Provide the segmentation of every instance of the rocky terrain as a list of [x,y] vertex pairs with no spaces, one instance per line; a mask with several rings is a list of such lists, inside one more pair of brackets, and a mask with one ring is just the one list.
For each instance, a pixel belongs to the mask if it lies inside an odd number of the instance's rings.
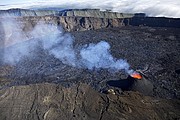
[[81,16],[88,17],[105,18],[131,18],[136,15],[135,14],[121,13],[120,13],[108,11],[101,11],[98,9],[70,9],[60,10],[62,9],[56,10],[37,10],[21,9],[10,9],[8,10],[1,10],[0,12],[0,16],[44,16],[48,15],[53,16],[77,16],[75,17]]
[[77,84],[67,88],[61,86],[56,84],[49,84],[38,84],[22,86],[16,86],[6,89],[0,91],[1,96],[0,101],[0,112],[1,120],[25,120],[23,119],[32,120],[54,120],[58,119],[75,120],[126,120],[143,119],[152,120],[156,119],[158,120],[162,120],[166,119],[175,120],[179,119],[180,114],[179,111],[180,103],[176,100],[168,100],[153,98],[147,96],[143,96],[143,95],[136,92],[125,92],[120,95],[115,95],[109,94],[107,95],[99,93],[88,86],[90,85],[82,84]]
[[17,9],[10,9],[8,10],[0,10],[0,18],[5,17],[19,17],[17,18],[22,17],[20,19],[26,23],[29,21],[31,21],[27,23],[30,24],[33,22],[33,24],[40,20],[46,21],[50,21],[52,23],[59,24],[61,23],[65,30],[71,31],[92,30],[102,28],[112,27],[127,26],[139,26],[160,27],[167,27],[180,28],[180,18],[175,18],[155,17],[149,17],[144,13],[137,13],[133,14],[129,13],[120,13],[108,11],[101,11],[98,9],[70,9],[60,10],[62,9],[56,10],[48,10],[44,9],[40,10]]
[[[66,33],[69,32],[74,40],[73,46],[78,50],[83,45],[91,43],[97,43],[103,40],[109,43],[111,47],[110,51],[113,57],[118,58],[126,59],[134,70],[138,69],[142,70],[148,66],[148,70],[143,72],[142,79],[138,80],[131,77],[123,71],[113,72],[106,69],[96,69],[90,70],[86,68],[79,68],[64,64],[60,60],[49,54],[39,46],[38,48],[32,50],[35,55],[25,57],[15,65],[3,64],[3,53],[6,49],[11,49],[18,46],[20,44],[13,43],[4,44],[6,30],[2,26],[0,31],[1,37],[1,52],[0,83],[0,119],[5,120],[20,120],[24,119],[43,120],[67,119],[102,120],[132,120],[136,119],[159,120],[166,120],[164,119],[176,120],[180,119],[180,85],[179,81],[180,77],[180,32],[179,28],[180,20],[168,18],[151,18],[143,16],[138,16],[129,18],[99,17],[86,15],[84,11],[69,11],[63,11],[62,16],[53,16],[9,17],[8,19],[12,18],[22,25],[21,28],[25,33],[26,38],[30,38],[19,43],[23,45],[34,43],[35,40],[29,37],[29,32],[32,31],[39,21],[57,26],[62,26]],[[14,36],[9,36],[8,40],[13,41]],[[0,17],[1,21],[6,20],[7,17]],[[90,15],[98,15],[90,11],[89,11]],[[118,13],[114,13],[113,16]]]

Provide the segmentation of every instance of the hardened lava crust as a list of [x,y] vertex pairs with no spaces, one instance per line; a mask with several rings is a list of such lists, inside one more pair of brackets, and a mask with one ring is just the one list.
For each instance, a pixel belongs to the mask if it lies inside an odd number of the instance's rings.
[[[103,40],[109,43],[111,47],[110,52],[112,56],[118,59],[125,59],[130,65],[132,69],[137,70],[142,70],[148,65],[148,70],[144,72],[149,81],[153,84],[153,94],[150,95],[163,98],[180,98],[180,90],[178,81],[180,76],[179,72],[180,66],[180,58],[179,60],[180,52],[179,42],[180,40],[180,32],[178,28],[170,28],[146,27],[140,26],[142,27],[124,26],[126,27],[112,28],[106,28],[97,30],[93,30],[81,31],[69,32],[74,39],[74,48],[78,49],[86,44],[93,43],[97,43]],[[48,82],[49,83],[56,83],[68,87],[75,83],[79,83],[80,82],[88,84],[98,91],[101,92],[115,86],[110,86],[106,83],[109,81],[118,80],[124,80],[128,78],[128,75],[124,71],[114,72],[110,70],[106,69],[98,69],[90,70],[83,68],[78,68],[66,65],[52,55],[50,55],[45,51],[40,49],[36,49],[34,58],[26,58],[14,66],[2,66],[1,69],[1,87],[7,86],[22,85],[26,85],[31,84]]]
[[[80,47],[90,43],[97,43],[103,40],[109,43],[111,47],[110,52],[112,56],[118,59],[126,59],[132,69],[143,71],[144,80],[135,80],[129,77],[124,71],[114,72],[107,69],[95,69],[91,70],[73,67],[64,64],[58,59],[53,56],[48,54],[48,52],[40,48],[35,49],[34,52],[33,57],[25,57],[20,62],[15,65],[6,65],[2,64],[0,70],[0,83],[1,87],[0,94],[0,119],[14,119],[53,120],[57,119],[88,120],[120,120],[146,119],[151,120],[157,119],[159,120],[172,119],[176,120],[180,119],[180,105],[179,101],[180,95],[180,85],[179,81],[180,75],[180,30],[176,28],[136,27],[130,26],[114,28],[107,28],[96,30],[80,31],[70,32],[74,39],[74,47],[78,50]],[[139,83],[134,90],[127,85]],[[145,94],[148,89],[152,90],[152,94]],[[148,66],[147,71],[142,70]],[[134,80],[131,82],[126,82]]]

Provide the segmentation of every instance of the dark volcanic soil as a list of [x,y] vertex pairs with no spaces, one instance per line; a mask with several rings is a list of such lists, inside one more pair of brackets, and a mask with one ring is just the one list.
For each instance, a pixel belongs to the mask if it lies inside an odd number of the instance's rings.
[[[165,98],[180,98],[180,83],[178,82],[180,77],[179,71],[180,67],[180,29],[170,28],[161,28],[139,27],[130,27],[125,26],[127,27],[102,29],[98,30],[71,32],[75,40],[74,44],[76,48],[81,45],[92,43],[96,43],[102,40],[109,42],[111,46],[111,52],[114,57],[118,58],[126,59],[131,66],[134,70],[139,69],[144,69],[144,67],[149,66],[149,70],[145,73],[148,79],[154,86],[153,92],[153,96]],[[6,71],[10,70],[11,72],[5,72],[9,74],[1,74],[1,86],[8,84],[11,86],[14,85],[28,84],[46,82],[60,83],[66,87],[70,86],[74,83],[84,82],[89,84],[95,89],[101,92],[115,86],[107,85],[108,81],[121,80],[127,80],[128,75],[121,71],[116,73],[109,72],[108,70],[95,70],[91,71],[86,69],[79,69],[68,66],[63,64],[57,59],[52,56],[47,54],[46,51],[41,51],[37,50],[36,57],[32,58],[26,58],[14,67],[13,66],[11,71],[11,67],[7,68],[2,67],[2,71],[4,68]]]
[[[138,89],[126,89],[135,91],[140,89],[143,94],[136,92],[122,92],[120,88],[120,84],[127,85],[127,81],[132,80],[129,76],[122,71],[115,73],[103,69],[97,70],[80,69],[65,65],[48,53],[40,49],[34,49],[35,53],[33,57],[26,57],[15,66],[2,65],[0,69],[0,84],[1,88],[0,93],[0,119],[29,119],[40,120],[45,119],[52,120],[56,119],[93,120],[99,119],[100,120],[120,120],[126,120],[143,119],[152,120],[156,119],[160,120],[169,119],[176,120],[180,119],[179,100],[169,99],[166,98],[172,98],[180,99],[180,47],[180,29],[170,28],[131,27],[126,27],[95,30],[94,31],[70,32],[74,37],[75,41],[74,45],[77,49],[81,45],[92,43],[96,43],[102,40],[109,42],[111,46],[111,52],[114,57],[118,58],[126,59],[134,70],[143,69],[147,66],[149,66],[148,71],[144,72],[145,76],[142,81],[133,80],[133,84],[138,83]],[[155,97],[146,96],[146,90],[150,88],[148,85],[153,85],[153,94],[148,94]],[[105,94],[109,88],[115,89],[115,96],[113,93]],[[145,79],[148,84],[142,83]],[[157,97],[165,98],[167,99],[161,99]]]
[[166,97],[172,97],[179,98],[180,92],[180,85],[179,81],[180,75],[178,71],[180,67],[180,30],[172,28],[161,28],[139,27],[123,27],[121,28],[103,29],[95,31],[78,32],[72,33],[75,37],[77,42],[83,44],[88,43],[92,41],[96,43],[102,40],[108,41],[111,45],[111,51],[113,55],[117,58],[121,58],[125,59],[129,62],[133,69],[143,69],[147,65],[149,65],[149,71],[145,72],[151,82],[153,82],[154,86],[154,95],[156,96],[168,98]]

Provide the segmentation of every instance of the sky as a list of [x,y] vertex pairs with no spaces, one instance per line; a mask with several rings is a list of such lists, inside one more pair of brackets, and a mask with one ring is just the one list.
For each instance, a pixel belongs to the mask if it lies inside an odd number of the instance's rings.
[[169,17],[180,18],[180,0],[0,0],[0,10],[4,10],[12,8],[22,8],[26,9],[30,8],[47,7],[52,7],[71,8],[81,9],[86,8],[94,8],[104,10],[108,9],[116,12],[136,13],[145,13],[149,16],[164,17]]

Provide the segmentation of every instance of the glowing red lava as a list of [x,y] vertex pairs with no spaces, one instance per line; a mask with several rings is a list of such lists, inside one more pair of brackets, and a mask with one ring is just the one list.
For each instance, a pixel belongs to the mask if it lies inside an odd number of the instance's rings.
[[142,77],[139,73],[135,72],[130,75],[130,76],[136,79],[142,79]]

